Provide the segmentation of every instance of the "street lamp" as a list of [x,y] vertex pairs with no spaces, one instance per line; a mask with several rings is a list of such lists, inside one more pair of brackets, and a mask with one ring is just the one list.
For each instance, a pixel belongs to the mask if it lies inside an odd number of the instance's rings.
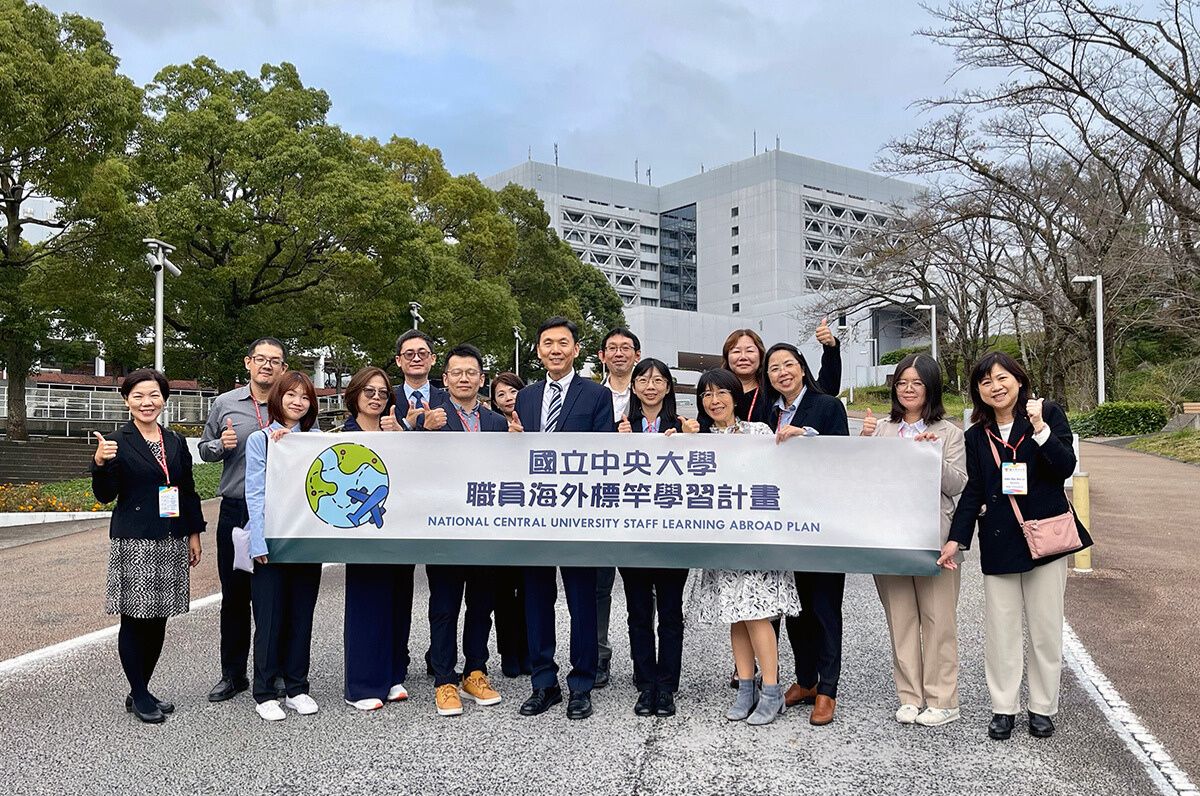
[[414,330],[418,329],[418,323],[424,321],[424,319],[420,314],[421,305],[419,302],[413,301],[409,303],[410,310],[410,314],[412,318]]
[[865,342],[871,344],[871,367],[873,368],[877,366],[878,355],[877,354],[878,342],[877,338],[867,338]]
[[937,320],[937,309],[936,305],[930,304],[922,304],[915,307],[918,310],[929,310],[931,314],[930,326],[931,330],[931,352],[932,358],[936,361],[938,357]]
[[147,238],[142,241],[149,249],[145,256],[145,260],[155,275],[155,369],[165,374],[163,362],[164,288],[164,269],[178,277],[182,272],[166,256],[176,248],[157,239]]
[[521,334],[521,328],[516,325],[512,326],[514,338],[514,371],[519,377],[519,347],[522,339]]
[[1103,317],[1104,307],[1102,274],[1077,276],[1070,281],[1075,284],[1095,283],[1096,289],[1096,327],[1097,371],[1097,395],[1098,405],[1105,403],[1105,387]]

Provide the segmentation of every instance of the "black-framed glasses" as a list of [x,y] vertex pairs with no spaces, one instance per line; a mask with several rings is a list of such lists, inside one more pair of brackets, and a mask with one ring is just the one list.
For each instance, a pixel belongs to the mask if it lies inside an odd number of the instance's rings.
[[261,366],[269,364],[273,367],[279,367],[284,364],[284,360],[279,357],[268,357],[260,354],[249,357],[255,365]]
[[405,351],[399,355],[401,358],[411,362],[424,360],[424,359],[432,356],[432,352],[428,350],[422,349],[421,350]]

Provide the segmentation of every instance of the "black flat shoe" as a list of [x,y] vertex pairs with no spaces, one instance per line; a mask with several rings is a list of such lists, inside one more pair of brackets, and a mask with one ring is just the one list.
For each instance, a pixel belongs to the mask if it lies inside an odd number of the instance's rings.
[[[173,703],[158,700],[155,698],[156,704],[159,711],[164,714],[174,713],[175,707]],[[127,695],[125,702],[125,707],[127,712],[132,712],[133,708],[133,701],[131,695]]]
[[656,695],[654,691],[648,690],[641,691],[634,707],[634,711],[635,715],[645,717],[655,715]]
[[530,716],[539,715],[545,712],[551,707],[562,702],[562,693],[560,687],[554,686],[549,688],[534,689],[531,695],[522,705],[519,711],[521,715]]
[[655,704],[655,715],[662,717],[667,717],[675,715],[676,709],[673,693],[669,692],[658,692]]
[[426,672],[428,676],[435,676],[435,671],[431,659],[431,651],[426,651],[424,658],[426,666]]
[[129,706],[129,712],[133,713],[141,722],[154,724],[165,722],[165,715],[156,705],[150,712],[144,712],[138,708],[137,704],[131,702]]
[[1051,717],[1040,714],[1029,712],[1028,717],[1028,729],[1031,736],[1039,738],[1047,738],[1052,736],[1055,731],[1055,727]]
[[610,682],[610,661],[606,660],[598,662],[596,675],[594,683],[594,688],[600,689],[606,687]]
[[994,714],[988,726],[988,736],[994,740],[1009,740],[1015,723],[1015,716],[1007,714]]
[[574,720],[585,719],[592,715],[593,710],[590,696],[590,692],[574,692],[570,694],[567,710],[567,718]]
[[218,702],[227,700],[248,689],[249,683],[246,678],[237,679],[226,677],[220,680],[211,690],[207,697],[210,702]]

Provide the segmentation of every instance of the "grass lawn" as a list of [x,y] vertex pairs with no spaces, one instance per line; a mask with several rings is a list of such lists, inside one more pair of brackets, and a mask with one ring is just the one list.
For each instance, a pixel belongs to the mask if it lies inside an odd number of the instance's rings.
[[[890,412],[891,406],[890,394],[887,388],[857,388],[855,392],[855,402],[848,404],[847,409],[851,411],[865,412],[869,407],[876,417],[886,416]],[[966,404],[962,396],[952,393],[943,395],[943,403],[945,407],[947,418],[960,421]],[[849,390],[843,390],[841,397],[849,397]]]
[[[110,506],[98,503],[92,493],[90,476],[67,481],[47,484],[0,484],[0,512],[85,511],[95,511],[108,510]],[[202,463],[194,466],[193,471],[197,489],[202,500],[216,497],[222,469],[221,463]]]
[[1158,454],[1181,461],[1194,464],[1200,464],[1200,432],[1191,428],[1179,431],[1163,434],[1150,435],[1131,442],[1129,447],[1136,450]]

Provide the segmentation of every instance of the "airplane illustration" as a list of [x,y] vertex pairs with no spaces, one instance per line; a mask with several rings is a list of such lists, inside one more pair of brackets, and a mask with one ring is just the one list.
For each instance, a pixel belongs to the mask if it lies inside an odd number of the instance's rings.
[[348,514],[348,520],[356,527],[362,523],[369,512],[371,522],[378,528],[382,528],[384,514],[387,510],[381,505],[388,495],[388,485],[380,485],[368,495],[363,489],[349,489],[346,494],[352,501],[362,504]]

